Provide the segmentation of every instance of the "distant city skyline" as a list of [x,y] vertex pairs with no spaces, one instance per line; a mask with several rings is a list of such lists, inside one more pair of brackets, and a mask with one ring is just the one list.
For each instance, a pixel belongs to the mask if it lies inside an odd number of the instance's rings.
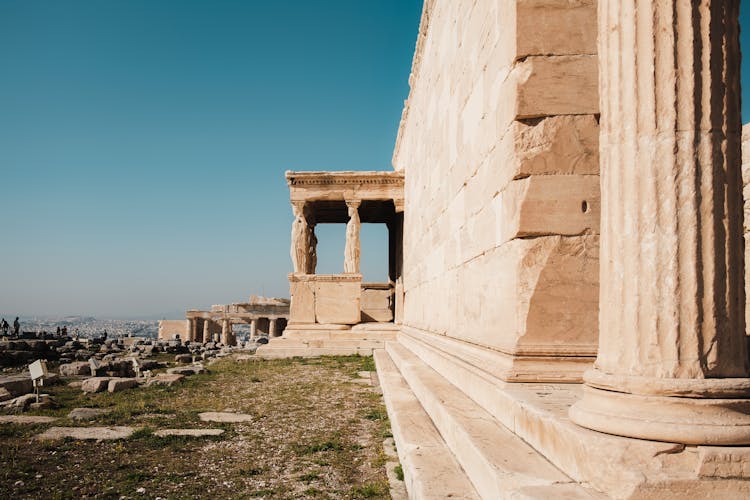
[[[161,0],[34,2],[11,0],[0,3],[0,60],[4,72],[0,84],[0,203],[0,310],[22,315],[88,315],[98,317],[160,317],[216,304],[245,301],[252,294],[288,297],[289,239],[292,219],[284,170],[388,170],[404,99],[418,30],[421,0],[286,2]],[[366,227],[363,233],[363,271],[369,280],[387,277],[384,229]],[[343,227],[320,227],[320,270],[343,271]]]
[[[100,318],[180,318],[186,309],[242,301],[253,295],[288,297],[290,209],[284,175],[285,170],[388,170],[404,99],[408,96],[408,80],[422,5],[422,0],[380,0],[372,3],[341,0],[272,2],[224,0],[34,1],[6,0],[0,4],[0,129],[0,309],[9,317],[82,315]],[[386,278],[387,244],[385,228],[365,225],[362,236],[363,268],[366,281]],[[320,273],[343,270],[344,226],[318,226]],[[750,4],[741,2],[742,49],[750,55]],[[744,122],[750,121],[750,62],[742,65]]]

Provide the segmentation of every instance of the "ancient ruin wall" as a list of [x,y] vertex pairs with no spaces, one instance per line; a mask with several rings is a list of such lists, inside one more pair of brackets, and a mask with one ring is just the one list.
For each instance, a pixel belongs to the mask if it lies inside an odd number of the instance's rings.
[[598,175],[598,96],[596,42],[596,2],[592,0],[451,0],[426,0],[411,77],[411,92],[404,110],[393,160],[394,168],[405,171],[404,290],[404,325],[441,334],[511,353],[594,353],[597,339],[599,182]]
[[158,339],[163,340],[173,340],[177,334],[182,341],[188,339],[189,329],[189,321],[182,319],[184,320],[160,320],[158,328]]
[[[745,285],[747,304],[750,305],[750,221],[750,124],[743,125],[742,136],[742,173],[744,189],[743,188],[744,208],[744,224],[745,246]],[[746,306],[746,332],[750,331],[750,307]]]

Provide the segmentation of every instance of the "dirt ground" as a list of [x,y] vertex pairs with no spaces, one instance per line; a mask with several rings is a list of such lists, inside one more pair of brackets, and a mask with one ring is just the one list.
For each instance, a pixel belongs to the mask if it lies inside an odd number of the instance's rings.
[[[117,393],[83,394],[80,389],[62,385],[45,388],[55,399],[59,408],[32,413],[61,417],[52,424],[0,424],[0,491],[14,498],[389,498],[382,442],[391,433],[381,396],[358,376],[359,371],[374,371],[372,358],[355,356],[265,361],[244,361],[224,360],[209,367],[211,373],[194,376],[176,387],[142,387]],[[35,436],[51,426],[83,426],[124,425],[138,428],[131,438],[114,441],[38,441]],[[167,428],[223,428],[224,434],[217,437],[156,437],[154,431]],[[250,422],[234,424],[202,422],[197,414],[209,411],[241,412],[253,416]],[[68,412],[75,407],[109,408],[111,412],[90,422],[78,422],[67,419]]]

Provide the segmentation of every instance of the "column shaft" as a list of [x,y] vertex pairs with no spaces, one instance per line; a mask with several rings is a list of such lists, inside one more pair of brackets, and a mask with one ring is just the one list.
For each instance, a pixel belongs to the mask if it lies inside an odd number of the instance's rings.
[[210,336],[210,324],[209,326],[210,320],[208,319],[204,319],[203,328],[203,341],[204,343],[209,342],[212,340]]
[[599,34],[601,117],[601,233],[600,344],[595,368],[584,376],[587,386],[584,399],[571,409],[571,417],[580,425],[615,434],[693,444],[750,442],[747,401],[726,399],[747,397],[750,386],[744,323],[744,303],[742,225],[741,138],[739,78],[738,0],[602,0],[599,4]]
[[222,344],[228,345],[229,343],[229,335],[230,325],[228,320],[223,318],[222,322],[221,341]]

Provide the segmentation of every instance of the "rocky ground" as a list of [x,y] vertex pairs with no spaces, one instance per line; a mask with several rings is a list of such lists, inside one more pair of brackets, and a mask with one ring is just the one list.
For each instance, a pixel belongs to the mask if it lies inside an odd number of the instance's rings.
[[[264,361],[234,353],[208,365],[208,373],[190,374],[174,384],[144,384],[116,392],[85,393],[80,386],[89,375],[73,375],[43,390],[51,396],[52,407],[32,409],[14,417],[9,415],[0,419],[0,489],[14,498],[354,498],[389,498],[383,442],[390,434],[385,409],[370,372],[375,371],[370,357],[344,357]],[[174,364],[175,353],[150,356],[162,365],[151,374],[155,376]],[[214,429],[208,435],[185,429]],[[25,419],[32,415],[55,418],[51,419]]]

